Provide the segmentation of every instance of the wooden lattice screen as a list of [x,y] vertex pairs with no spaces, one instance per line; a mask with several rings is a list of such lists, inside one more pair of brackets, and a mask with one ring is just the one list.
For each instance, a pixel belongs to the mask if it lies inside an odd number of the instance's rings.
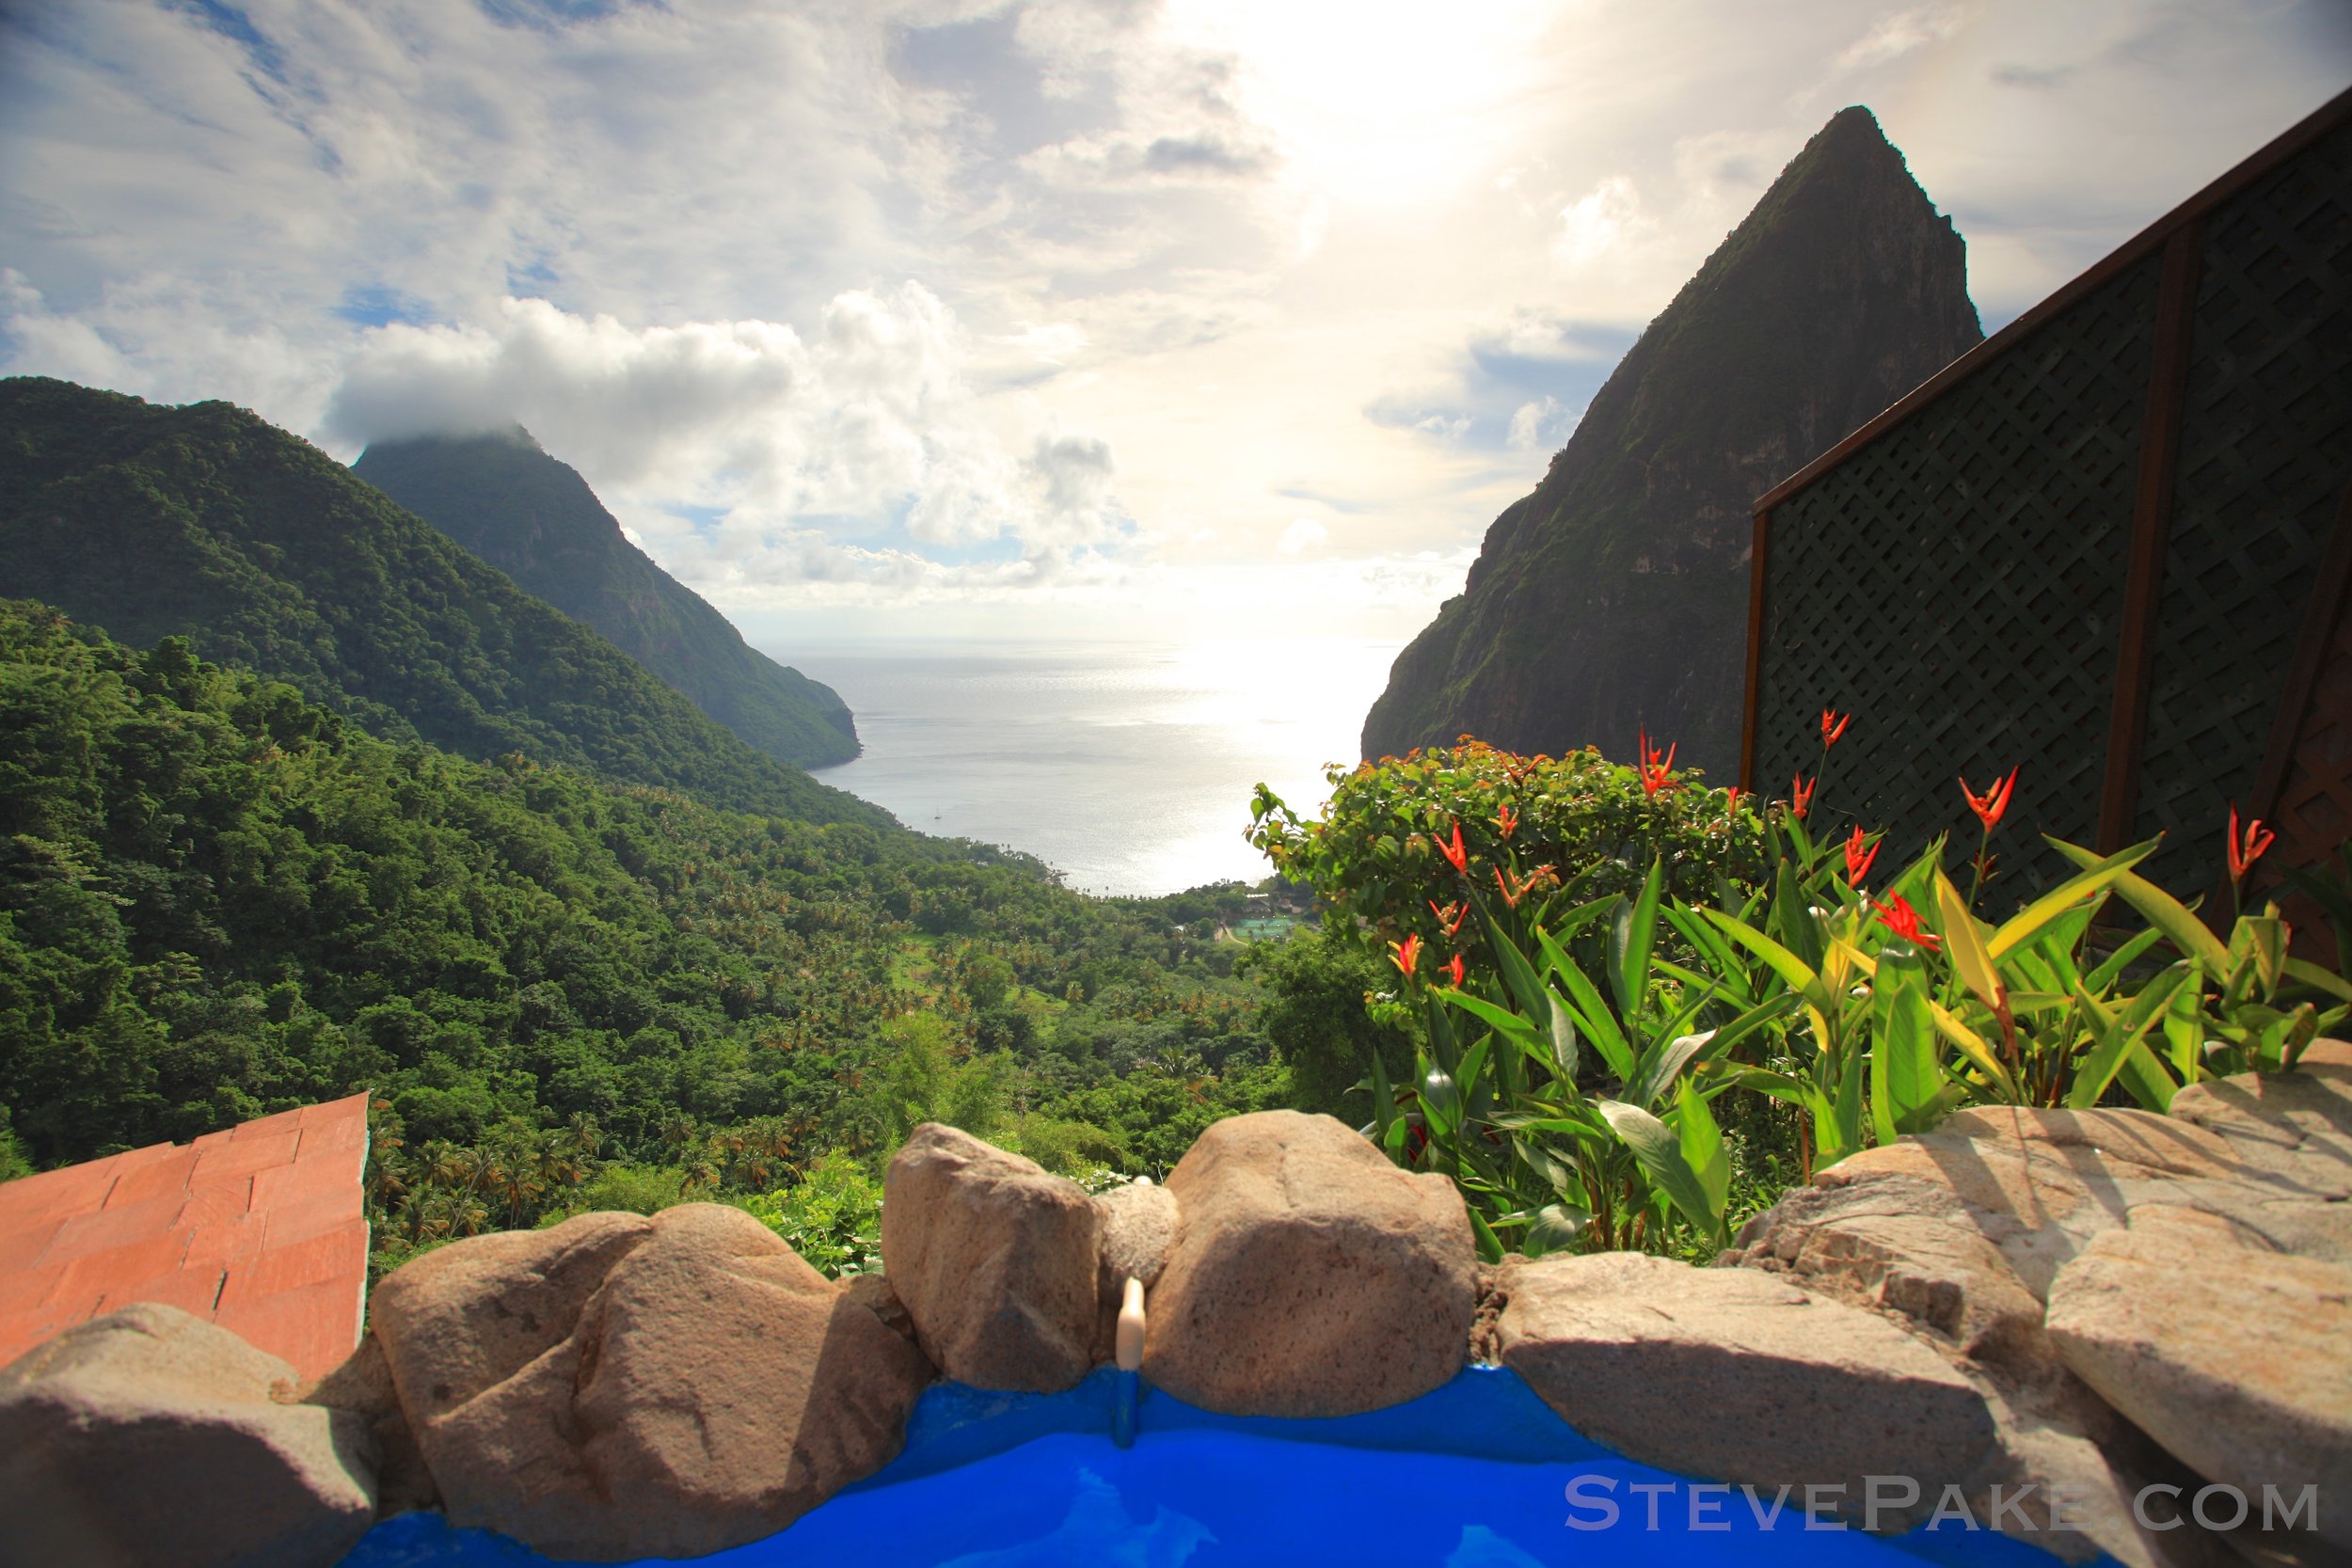
[[[1775,796],[1820,766],[1820,709],[1857,715],[1831,757],[1820,798],[1832,817],[1890,828],[1899,857],[1948,832],[1956,859],[1973,851],[1975,828],[1956,780],[1981,785],[2019,766],[2016,798],[1998,846],[2012,894],[2044,884],[2066,867],[2039,833],[2110,847],[2164,831],[2157,879],[2184,893],[2212,883],[2228,804],[2277,816],[2293,794],[2319,836],[2326,809],[2352,812],[2352,630],[2334,664],[2319,651],[2339,635],[2341,591],[2325,583],[2339,498],[2352,475],[2352,93],[2343,95],[1761,499],[1756,506],[1744,784]],[[2333,772],[2287,731],[2332,736]],[[2298,836],[2287,864],[2322,854]]]

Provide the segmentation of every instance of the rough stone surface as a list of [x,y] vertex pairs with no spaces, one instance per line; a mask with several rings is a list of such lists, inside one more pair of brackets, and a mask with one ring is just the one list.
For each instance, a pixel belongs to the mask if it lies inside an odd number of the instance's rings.
[[378,1517],[439,1507],[439,1497],[402,1406],[380,1339],[371,1332],[348,1359],[301,1394],[301,1402],[347,1413],[365,1422],[377,1454],[376,1506]]
[[2325,1260],[2276,1254],[2228,1219],[2183,1209],[2152,1207],[2136,1212],[2129,1228],[2102,1235],[2060,1273],[2051,1291],[2047,1330],[2067,1365],[2118,1410],[2204,1478],[2259,1496],[2265,1482],[2291,1498],[2305,1484],[2318,1487],[2322,1533],[2341,1546],[2352,1546],[2352,1270]]
[[[2220,1536],[2195,1528],[2152,1532],[2134,1520],[2129,1498],[2150,1481],[2201,1485],[2182,1445],[2215,1434],[2193,1421],[2168,1438],[2152,1404],[2144,1433],[2077,1373],[2091,1364],[2080,1332],[2061,1353],[2061,1279],[2082,1311],[2084,1281],[2114,1280],[2157,1236],[2203,1238],[2197,1261],[2175,1260],[2191,1291],[2209,1291],[2215,1323],[2239,1309],[2263,1322],[2263,1281],[2270,1272],[2352,1269],[2352,1044],[2317,1041],[2295,1074],[2234,1077],[2182,1091],[2167,1117],[2131,1110],[2075,1112],[1985,1108],[1952,1115],[1933,1132],[1850,1157],[1750,1222],[1722,1262],[1787,1276],[1809,1290],[1883,1314],[1917,1333],[1986,1394],[2002,1454],[1985,1479],[2068,1489],[2086,1535],[2029,1537],[2058,1550],[2084,1540],[2128,1564],[2199,1565],[2238,1560]],[[2151,1354],[2190,1354],[2168,1321],[2123,1321],[2111,1332]],[[2276,1319],[2273,1360],[2328,1359],[2306,1326]],[[2265,1561],[2302,1560],[2294,1552],[2334,1550],[2308,1534],[2282,1558],[2278,1538],[2236,1548]],[[2175,1390],[2191,1386],[2177,1367],[2164,1373]],[[2218,1329],[2188,1334],[2226,1345]]]
[[2216,1134],[2246,1164],[2294,1185],[2314,1198],[2342,1201],[2352,1195],[2352,1047],[2342,1041],[2314,1041],[2295,1072],[2265,1076],[2239,1076],[2184,1088],[2173,1100],[2169,1115]]
[[67,1330],[0,1370],[0,1559],[13,1563],[71,1564],[98,1568],[325,1568],[340,1560],[368,1528],[374,1515],[373,1456],[365,1421],[349,1414],[279,1401],[294,1390],[294,1370],[224,1329],[168,1306],[139,1304]]
[[600,1212],[580,1215],[546,1230],[483,1235],[437,1248],[393,1271],[379,1283],[369,1305],[372,1334],[381,1341],[403,1406],[421,1441],[432,1422],[516,1374],[571,1336],[584,1308],[616,1261],[650,1239],[654,1222],[630,1213]]
[[[1882,1317],[1821,1298],[1753,1271],[1702,1269],[1638,1253],[1551,1257],[1510,1270],[1499,1332],[1502,1359],[1579,1432],[1638,1461],[1720,1480],[1765,1486],[1844,1484],[1844,1503],[1858,1508],[1867,1475],[1912,1477],[1925,1488],[1922,1518],[1944,1485],[1971,1481],[1997,1452],[1994,1418],[1979,1390],[1934,1352]],[[1882,1528],[1913,1522],[1889,1513]]]
[[1445,1177],[1401,1172],[1359,1134],[1329,1117],[1279,1110],[1227,1118],[1207,1128],[1168,1180],[1181,1214],[1164,1271],[1149,1295],[1144,1372],[1152,1384],[1196,1404],[1225,1413],[1319,1417],[1367,1411],[1414,1398],[1448,1381],[1462,1366],[1480,1289],[1473,1240],[1461,1198]]
[[[418,1434],[453,1522],[499,1529],[550,1556],[599,1560],[699,1556],[766,1536],[890,1459],[902,1442],[905,1418],[932,1370],[916,1348],[747,1214],[723,1206],[695,1203],[658,1214],[639,1243],[619,1254],[564,1337],[500,1380],[417,1422]],[[497,1316],[486,1301],[476,1321]]]
[[1099,1221],[1097,1307],[1093,1357],[1098,1363],[1110,1360],[1115,1349],[1117,1317],[1122,1304],[1125,1281],[1130,1277],[1139,1278],[1148,1290],[1160,1278],[1175,1236],[1180,1212],[1175,1197],[1166,1187],[1145,1182],[1132,1182],[1093,1197]]
[[1049,1392],[1071,1388],[1090,1370],[1097,1314],[1097,1212],[1085,1191],[1073,1182],[953,1128],[927,1123],[917,1128],[893,1160],[886,1175],[881,1242],[886,1275],[913,1319],[923,1352],[949,1377],[981,1388]]

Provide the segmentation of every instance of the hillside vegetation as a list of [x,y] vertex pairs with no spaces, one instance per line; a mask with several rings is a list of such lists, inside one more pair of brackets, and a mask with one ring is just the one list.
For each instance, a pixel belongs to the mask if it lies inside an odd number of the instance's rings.
[[136,652],[40,604],[0,600],[0,1100],[26,1153],[43,1165],[202,1132],[270,1111],[368,1088],[381,1099],[372,1185],[381,1244],[392,1249],[559,1211],[602,1179],[593,1201],[631,1205],[665,1193],[777,1189],[826,1150],[868,1160],[926,1117],[948,1117],[1065,1169],[1165,1170],[1210,1118],[1287,1100],[1291,1079],[1260,1028],[1257,984],[1232,975],[1236,944],[1204,940],[1217,895],[1101,902],[1067,891],[1035,860],[895,829],[747,816],[516,756],[474,763],[418,741],[384,741],[283,684],[200,660],[183,638]]
[[225,402],[169,407],[40,377],[0,380],[0,583],[139,646],[183,635],[198,654],[284,681],[388,739],[419,739],[477,760],[511,755],[589,769],[617,781],[680,790],[717,806],[811,820],[890,825],[889,815],[755,751],[597,633],[532,595],[309,444]]
[[834,691],[748,646],[730,622],[633,545],[577,471],[547,453],[518,427],[509,432],[373,443],[352,468],[355,473],[535,594],[596,629],[756,750],[797,767],[818,767],[846,761],[858,754],[859,741],[850,710]]

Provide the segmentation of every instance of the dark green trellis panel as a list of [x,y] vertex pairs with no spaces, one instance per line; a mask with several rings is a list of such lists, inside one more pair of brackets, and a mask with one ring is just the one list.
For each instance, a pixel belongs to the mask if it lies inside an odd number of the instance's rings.
[[[1948,832],[1955,863],[1973,850],[1976,832],[1956,778],[1982,784],[2019,766],[2017,798],[1998,842],[2010,895],[2029,894],[2069,869],[2038,841],[2042,832],[2083,844],[2167,833],[2157,878],[2184,893],[2212,886],[2228,801],[2249,800],[2278,717],[2308,599],[2352,467],[2352,94],[2344,95],[1759,503],[1747,772],[1751,786],[1777,796],[1821,765],[1818,715],[1824,705],[1856,714],[1821,786],[1824,823],[1888,827],[1899,858]],[[2161,575],[2132,587],[2135,550]]]
[[2301,618],[2352,460],[2352,126],[2343,128],[2216,211],[2206,228],[2135,836],[2169,835],[2154,873],[2175,887],[2201,886],[2213,879],[2230,800],[2248,800],[2281,693]]
[[1890,830],[1889,859],[1915,857],[1935,834],[1952,833],[1957,854],[1974,853],[1976,827],[1957,780],[1981,787],[2018,766],[2017,797],[1996,844],[2013,886],[2056,868],[2035,830],[2087,843],[2094,833],[2152,343],[2158,263],[2151,257],[2027,337],[1967,381],[1782,503],[1772,516],[1756,726],[1756,787],[1783,796],[1794,772],[1812,775],[1820,763],[1819,712],[1826,705],[1855,718],[1832,753],[1820,802],[1836,817]]

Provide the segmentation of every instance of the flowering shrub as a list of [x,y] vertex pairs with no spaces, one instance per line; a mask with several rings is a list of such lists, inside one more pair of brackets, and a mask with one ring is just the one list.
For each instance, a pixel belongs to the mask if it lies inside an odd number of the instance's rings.
[[[1373,1136],[1401,1165],[1446,1173],[1462,1188],[1483,1251],[1672,1247],[1700,1253],[1723,1242],[1775,1126],[1795,1144],[1797,1174],[1933,1125],[1970,1103],[2087,1108],[2120,1096],[2162,1112],[2181,1086],[2224,1073],[2290,1069],[2309,1041],[2352,1016],[2352,983],[2287,953],[2290,934],[2275,904],[2237,918],[2227,939],[2135,871],[2155,840],[2105,857],[2052,840],[2081,870],[1995,926],[1975,912],[2017,771],[1980,792],[1960,785],[1981,831],[1965,895],[1947,874],[1942,838],[1876,882],[1884,838],[1861,829],[1816,843],[1805,828],[1821,771],[1759,812],[1680,779],[1645,735],[1637,768],[1614,768],[1591,752],[1531,762],[1473,744],[1341,773],[1327,820],[1305,825],[1261,789],[1255,840],[1388,951],[1398,992],[1365,998],[1374,1012],[1415,1017],[1422,1034],[1408,1082],[1372,1061]],[[2272,839],[2233,810],[2227,862],[2233,894]],[[2352,892],[2301,879],[2326,906],[2352,916]],[[1823,712],[1823,763],[1851,719]],[[1626,857],[1637,844],[1649,849],[1645,876]],[[2140,917],[2136,932],[2106,919],[2126,910]]]
[[1479,887],[1516,910],[1533,895],[1533,914],[1566,898],[1588,900],[1634,892],[1657,861],[1672,895],[1713,898],[1722,881],[1752,882],[1764,865],[1762,824],[1740,791],[1705,787],[1696,770],[1675,771],[1644,736],[1641,767],[1619,767],[1591,748],[1556,758],[1519,756],[1466,737],[1460,745],[1327,771],[1333,794],[1321,820],[1304,818],[1262,784],[1253,800],[1251,838],[1285,878],[1312,887],[1327,910],[1342,917],[1326,924],[1387,946],[1416,939],[1415,952],[1435,970],[1466,954],[1474,959],[1484,937],[1476,924],[1465,924],[1464,868],[1475,864]]

